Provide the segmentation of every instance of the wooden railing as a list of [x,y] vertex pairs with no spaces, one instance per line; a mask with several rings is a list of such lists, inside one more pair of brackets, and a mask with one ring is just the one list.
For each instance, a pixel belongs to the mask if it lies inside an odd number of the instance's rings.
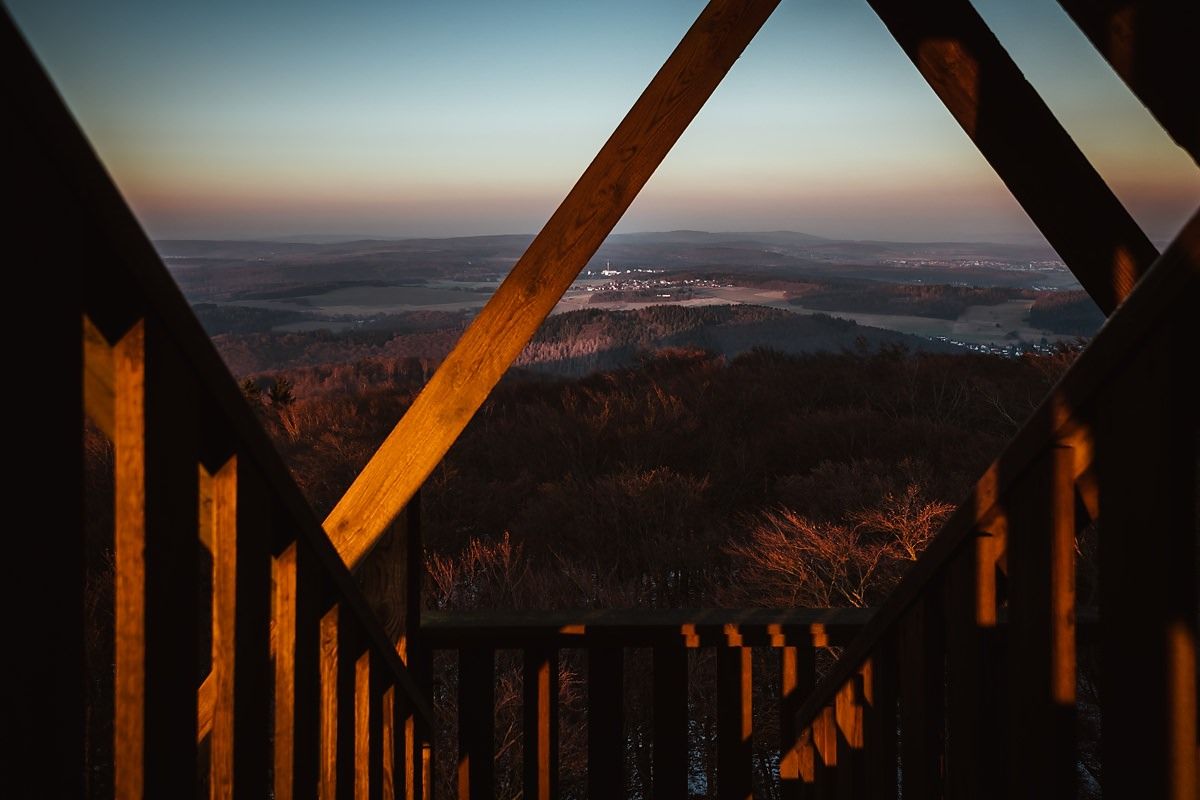
[[[640,610],[489,612],[424,612],[416,639],[428,650],[455,650],[458,655],[458,712],[459,748],[456,791],[460,798],[492,798],[494,794],[496,652],[511,649],[523,652],[523,798],[558,797],[558,757],[559,654],[562,649],[586,650],[587,796],[595,798],[628,797],[625,765],[627,738],[623,721],[625,648],[646,648],[652,652],[652,785],[644,796],[687,798],[695,764],[689,766],[689,652],[708,647],[716,651],[717,774],[720,798],[749,798],[752,788],[753,726],[753,648],[774,648],[779,658],[781,752],[796,738],[792,727],[799,702],[815,684],[815,655],[819,648],[843,645],[871,618],[871,609],[851,609],[662,611]],[[796,779],[795,764],[786,760],[780,768],[785,781]]]
[[1193,381],[1199,341],[1194,316],[1200,296],[1200,214],[1196,215],[1101,330],[897,588],[797,713],[802,782],[827,797],[896,797],[899,783],[904,797],[1075,797],[1077,781],[1076,534],[1095,521],[1099,544],[1098,655],[1101,775],[1104,797],[1196,798],[1200,793],[1197,777],[1197,404]]
[[[30,649],[15,722],[6,706],[5,728],[25,740],[9,748],[8,790],[18,797],[195,797],[197,782],[213,797],[420,798],[429,754],[431,713],[410,675],[185,300],[6,15],[1,21],[6,103],[23,117],[6,149],[6,193],[18,203],[13,240],[22,277],[48,307],[36,356],[55,370],[55,381],[38,387],[19,424],[47,421],[27,467],[56,493],[38,528],[28,528],[12,565],[44,575],[42,615],[11,641],[43,644],[40,654]],[[112,445],[111,495],[85,507],[84,414]],[[93,529],[111,536],[111,572],[85,566],[85,551],[103,551],[79,532]],[[85,602],[111,595],[111,630],[100,613],[84,616]],[[85,772],[98,752],[106,761],[103,787]],[[102,658],[86,653],[87,639],[104,639]],[[100,684],[99,702],[85,702],[85,683]],[[96,730],[108,730],[108,742],[88,741]]]

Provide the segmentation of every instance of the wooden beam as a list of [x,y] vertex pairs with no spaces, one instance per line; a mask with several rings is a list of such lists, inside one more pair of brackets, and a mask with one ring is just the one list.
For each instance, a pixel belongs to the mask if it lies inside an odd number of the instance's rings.
[[967,0],[932,0],[916,3],[905,0],[868,0],[894,37],[1036,225],[1106,315],[1111,313],[1158,256],[1157,250],[1114,195]]
[[424,644],[438,650],[485,644],[497,648],[519,648],[538,645],[565,648],[606,646],[631,647],[663,645],[689,648],[728,645],[728,630],[735,629],[742,645],[775,647],[796,646],[811,648],[819,640],[820,646],[846,644],[873,617],[873,608],[809,609],[752,609],[608,609],[529,611],[493,610],[475,611],[423,611],[420,633]]
[[89,418],[111,440],[114,436],[114,412],[115,392],[113,368],[113,351],[108,342],[88,317],[83,315],[83,374],[84,408]]
[[369,550],[439,462],[559,299],[590,259],[780,0],[711,0],[702,13],[522,257],[323,524],[344,562],[353,567]]
[[1200,110],[1196,98],[1200,97],[1200,71],[1195,60],[1195,48],[1200,41],[1200,11],[1194,3],[1141,0],[1058,0],[1060,4],[1127,85],[1177,143],[1200,165]]

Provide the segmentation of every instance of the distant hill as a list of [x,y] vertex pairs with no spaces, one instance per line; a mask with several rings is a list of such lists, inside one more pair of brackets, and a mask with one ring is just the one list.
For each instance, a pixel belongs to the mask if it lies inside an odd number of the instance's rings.
[[851,351],[864,348],[874,352],[882,346],[901,346],[913,351],[960,352],[955,346],[887,330],[859,325],[852,321],[819,314],[797,314],[779,309],[750,305],[688,306],[666,305],[623,311],[589,309],[550,316],[517,361],[518,366],[559,375],[576,376],[633,365],[644,354],[673,349],[697,349],[731,358],[760,347],[788,354]]
[[[550,316],[518,359],[518,368],[562,376],[577,376],[634,365],[650,354],[670,350],[704,350],[730,359],[760,347],[788,354],[866,350],[876,351],[885,346],[937,352],[962,352],[955,346],[819,314],[798,314],[783,310],[750,305],[715,306],[654,306],[626,311],[587,309]],[[461,335],[466,319],[461,315],[418,312],[409,323],[389,330],[270,332],[240,332],[233,326],[214,336],[214,342],[233,373],[238,376],[372,359],[418,359],[431,369],[448,354]]]

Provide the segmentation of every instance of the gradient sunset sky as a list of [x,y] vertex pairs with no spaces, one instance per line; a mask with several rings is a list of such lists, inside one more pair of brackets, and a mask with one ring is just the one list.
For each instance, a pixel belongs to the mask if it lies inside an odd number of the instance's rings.
[[[4,0],[150,234],[158,238],[253,238],[313,234],[433,236],[534,232],[539,229],[702,8],[704,0],[412,0],[387,2],[71,0]],[[1039,238],[1023,213],[863,0],[784,0],[628,213],[617,230],[790,230],[847,238],[1024,241]],[[1076,140],[1153,239],[1168,240],[1200,204],[1200,171],[1164,134],[1052,0],[976,0],[976,5]]]

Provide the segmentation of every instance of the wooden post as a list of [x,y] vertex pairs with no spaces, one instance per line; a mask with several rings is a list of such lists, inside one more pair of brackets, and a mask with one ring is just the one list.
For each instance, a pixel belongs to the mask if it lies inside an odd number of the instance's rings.
[[864,692],[866,699],[864,727],[865,739],[865,796],[879,800],[895,800],[898,794],[897,775],[898,760],[897,714],[898,681],[895,640],[890,636],[881,641],[872,656],[869,676],[864,675]]
[[593,798],[621,797],[625,795],[624,772],[625,738],[624,734],[623,651],[619,646],[588,649],[588,695],[587,699],[588,731],[588,797]]
[[1004,697],[1005,672],[1000,657],[996,588],[995,584],[996,560],[1002,550],[1003,536],[981,530],[965,542],[962,551],[952,560],[947,583],[946,621],[947,627],[947,772],[949,793],[953,797],[998,798],[1007,794],[1006,740],[995,721],[1003,718],[1006,712]]
[[[1137,364],[1130,363],[1119,379],[1109,383],[1098,409],[1095,426],[1100,489],[1100,598],[1101,696],[1103,707],[1103,787],[1105,796],[1192,799],[1200,795],[1197,730],[1197,663],[1196,394],[1190,386],[1195,364],[1193,320],[1181,313],[1176,320],[1164,325],[1138,349]],[[1180,300],[1180,308],[1195,308],[1197,291]]]
[[900,623],[898,651],[900,682],[901,750],[901,772],[904,797],[939,798],[943,792],[942,780],[944,700],[944,647],[941,626],[940,601],[935,585],[927,588],[924,598],[915,603]]
[[336,800],[338,779],[339,677],[339,649],[340,609],[336,604],[325,612],[320,621],[319,666],[320,683],[319,764],[320,771],[318,793],[319,800]]
[[1010,659],[1009,732],[1009,796],[1025,798],[1057,798],[1074,796],[1076,776],[1075,735],[1074,523],[1073,454],[1070,448],[1051,446],[1016,485],[1007,500],[1010,522],[1007,548]]
[[656,800],[687,799],[688,755],[689,747],[688,724],[688,650],[679,645],[661,645],[653,648],[653,789]]
[[[796,714],[815,686],[815,651],[811,645],[799,646],[787,646],[780,648],[781,699],[780,704],[780,745],[781,751],[780,766],[781,794],[784,800],[805,800],[812,795],[813,780],[804,781],[801,772],[801,736],[796,724]],[[811,748],[811,734],[807,746]],[[808,760],[811,764],[811,753]]]
[[182,677],[196,674],[197,649],[198,466],[193,399],[195,395],[179,357],[156,322],[149,320],[137,324],[114,346],[114,442],[116,453],[116,664],[115,777],[118,794],[133,796],[183,796],[189,793],[196,767],[197,685]]
[[718,685],[718,796],[723,800],[748,800],[752,792],[753,741],[752,702],[752,648],[739,646],[717,647]]
[[[866,796],[864,747],[865,743],[865,698],[864,675],[860,673],[844,684],[838,693],[835,702],[835,718],[837,725],[837,735],[836,740],[838,769],[837,774],[837,797],[852,800],[863,800]],[[869,659],[863,666],[869,676],[872,669],[872,663]]]
[[494,794],[495,716],[495,651],[489,648],[465,648],[459,651],[459,738],[458,795],[461,800],[490,800]]
[[558,796],[558,653],[556,649],[525,649],[523,683],[524,742],[523,752],[524,766],[524,798],[531,800],[549,800]]

